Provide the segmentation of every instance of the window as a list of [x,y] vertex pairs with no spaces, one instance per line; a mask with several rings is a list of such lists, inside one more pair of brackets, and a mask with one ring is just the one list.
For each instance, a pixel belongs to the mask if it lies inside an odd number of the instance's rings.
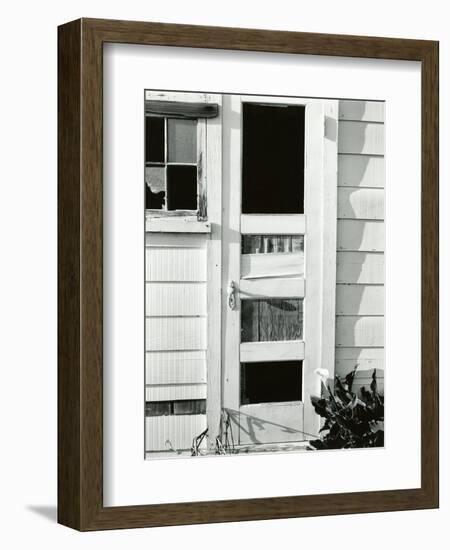
[[155,416],[191,415],[204,414],[206,413],[206,399],[195,399],[193,400],[179,400],[169,401],[147,402],[146,401],[145,410],[146,417]]
[[[146,91],[145,106],[145,202],[147,231],[183,233],[186,229],[185,222],[189,222],[189,233],[196,229],[200,232],[209,232],[207,210],[207,179],[212,175],[215,180],[219,169],[217,155],[210,157],[208,142],[214,150],[217,145],[217,131],[219,127],[220,113],[219,107],[220,97],[208,94]],[[216,201],[210,196],[212,205]],[[193,222],[199,222],[195,228]]]
[[244,363],[241,367],[241,404],[277,403],[282,402],[301,401],[302,397],[302,361],[287,361],[285,362],[272,362]]
[[195,214],[204,215],[201,196],[199,190],[199,178],[201,155],[198,154],[198,142],[197,138],[199,121],[195,119],[182,119],[166,117],[146,116],[146,167],[145,171],[146,193],[146,209],[154,211],[161,211],[166,213]]
[[298,214],[304,212],[304,188],[305,110],[303,106],[243,103],[243,112],[242,214]]

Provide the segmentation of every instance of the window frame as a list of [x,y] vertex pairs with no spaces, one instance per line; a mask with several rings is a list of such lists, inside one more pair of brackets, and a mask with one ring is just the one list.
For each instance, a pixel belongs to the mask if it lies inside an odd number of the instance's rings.
[[[199,117],[187,117],[191,120],[197,121],[197,182],[197,196],[204,199],[198,201],[198,210],[171,210],[145,209],[145,232],[176,232],[199,233],[211,233],[211,222],[208,210],[210,198],[214,198],[214,193],[209,197],[210,192],[208,188],[209,172],[216,170],[215,154],[209,154],[216,147],[212,142],[212,137],[208,135],[207,128],[217,117],[211,119]],[[173,101],[199,103],[217,103],[219,94],[175,92],[145,90],[145,101]],[[168,119],[182,118],[174,115],[152,115],[143,116],[159,116],[165,119],[165,148],[167,153],[168,134],[167,136]],[[164,166],[181,164],[186,165],[192,165],[192,163],[171,163],[165,158]],[[148,164],[155,164],[144,162],[144,171]]]

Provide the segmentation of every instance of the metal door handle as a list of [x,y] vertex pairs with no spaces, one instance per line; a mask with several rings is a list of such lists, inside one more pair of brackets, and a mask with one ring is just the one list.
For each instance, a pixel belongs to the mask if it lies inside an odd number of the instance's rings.
[[236,287],[234,281],[230,281],[230,282],[227,289],[228,303],[229,308],[233,311],[236,307],[236,300],[235,293]]

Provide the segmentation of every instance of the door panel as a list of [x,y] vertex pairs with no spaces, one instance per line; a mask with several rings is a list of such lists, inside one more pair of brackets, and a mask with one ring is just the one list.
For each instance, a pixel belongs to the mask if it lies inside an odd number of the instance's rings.
[[295,360],[303,360],[305,355],[304,350],[305,346],[303,341],[279,341],[275,342],[245,342],[240,344],[240,362],[282,361]]
[[[252,144],[242,142],[249,137],[243,129],[246,119],[243,105],[249,98],[235,96],[224,97],[223,112],[224,165],[223,270],[223,406],[229,416],[234,433],[235,444],[244,445],[296,442],[305,440],[303,394],[305,345],[302,338],[303,326],[303,297],[305,293],[303,236],[307,225],[307,211],[303,201],[306,190],[302,182],[305,159],[304,105],[300,99],[297,105],[290,105],[288,114],[281,100],[268,107],[269,117],[274,113],[277,133],[283,132],[283,120],[287,121],[287,134],[281,141],[287,144],[285,148],[279,146],[274,153],[277,163],[282,163],[277,180],[277,165],[266,166],[268,152],[259,138]],[[245,173],[245,186],[248,194],[242,211],[242,167],[255,162],[257,158],[265,159],[265,167],[256,167],[253,172]],[[263,402],[249,403],[245,396],[245,380],[250,384],[261,383],[261,387],[254,390]],[[250,109],[253,119],[259,113],[265,120],[264,103],[269,99],[261,98],[257,109]],[[259,197],[255,187],[263,178],[265,168],[270,176],[259,189],[260,194],[268,193],[270,200]],[[251,163],[243,159],[243,152],[250,152]],[[274,199],[274,193],[283,195],[283,189],[287,197]],[[256,146],[265,150],[258,157]],[[270,134],[266,127],[264,136],[270,140]],[[241,235],[250,235],[244,241]],[[294,128],[296,121],[301,125]],[[302,188],[296,191],[295,185]]]
[[282,405],[273,403],[267,404],[243,405],[240,408],[239,425],[239,441],[240,445],[247,445],[277,443],[296,442],[304,439],[303,430],[303,407],[301,402],[290,402]]

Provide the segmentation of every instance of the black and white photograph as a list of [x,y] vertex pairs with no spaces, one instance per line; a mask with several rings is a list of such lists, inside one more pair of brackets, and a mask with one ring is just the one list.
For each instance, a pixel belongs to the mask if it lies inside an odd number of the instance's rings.
[[144,194],[145,268],[145,442],[145,459],[384,447],[384,272],[385,102],[377,100],[298,97],[157,90],[144,90],[143,123],[145,138]]

